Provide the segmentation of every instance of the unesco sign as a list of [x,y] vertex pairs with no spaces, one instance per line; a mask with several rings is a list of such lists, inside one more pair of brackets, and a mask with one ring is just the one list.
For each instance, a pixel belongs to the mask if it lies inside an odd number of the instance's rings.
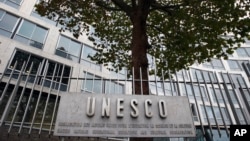
[[62,93],[55,127],[54,135],[59,136],[71,136],[102,137],[195,137],[195,132],[188,100],[187,97],[158,96],[150,95],[134,95],[90,94],[63,94]]

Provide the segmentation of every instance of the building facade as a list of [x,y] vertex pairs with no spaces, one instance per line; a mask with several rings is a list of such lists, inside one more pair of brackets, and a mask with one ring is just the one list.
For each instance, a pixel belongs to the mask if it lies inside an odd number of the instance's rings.
[[[76,39],[68,32],[59,33],[60,24],[56,26],[54,21],[39,16],[34,10],[34,6],[39,0],[0,0],[0,125],[1,131],[0,140],[24,140],[41,137],[42,140],[64,140],[64,138],[54,137],[53,132],[60,96],[63,92],[121,94],[133,94],[133,86],[134,80],[131,78],[127,78],[126,69],[117,73],[107,70],[104,66],[95,64],[87,56],[95,53],[95,49],[91,47],[91,43],[84,35]],[[202,64],[195,64],[188,70],[183,70],[175,73],[169,80],[161,81],[165,79],[154,75],[150,76],[149,84],[152,95],[179,96],[188,96],[197,134],[196,138],[156,138],[153,140],[169,140],[173,141],[178,140],[229,140],[230,125],[235,124],[250,124],[250,92],[249,88],[250,66],[250,42],[246,41],[241,48],[237,49],[234,54],[230,55],[228,60],[214,59],[210,62]],[[130,140],[127,138],[107,138],[101,140]],[[152,60],[151,70],[154,64]],[[87,140],[90,138],[85,138],[82,140]],[[73,138],[76,140],[80,138]]]

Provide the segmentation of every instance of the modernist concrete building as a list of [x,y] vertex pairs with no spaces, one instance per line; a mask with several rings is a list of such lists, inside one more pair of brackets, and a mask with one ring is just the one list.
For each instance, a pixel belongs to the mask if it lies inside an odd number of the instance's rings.
[[[34,6],[39,0],[0,0],[0,130],[0,140],[109,140],[113,140],[114,138],[77,138],[79,137],[63,138],[53,136],[55,122],[58,106],[62,92],[94,93],[117,94],[134,94],[131,86],[132,80],[126,78],[126,71],[122,71],[118,73],[108,71],[104,66],[96,64],[86,57],[96,52],[91,46],[91,42],[87,38],[83,36],[78,39],[73,38],[72,34],[65,32],[61,34],[55,22],[39,16],[34,10]],[[155,76],[150,76],[150,82],[151,94],[155,95],[178,96],[187,96],[189,100],[195,126],[196,126],[196,138],[156,138],[153,140],[168,140],[172,141],[193,140],[211,140],[213,139],[225,141],[229,140],[230,124],[250,124],[250,93],[249,88],[250,66],[249,62],[250,58],[250,43],[248,40],[241,48],[237,49],[233,55],[229,56],[229,60],[212,59],[211,63],[195,64],[188,70],[183,70],[176,73],[171,80],[162,81],[162,79]],[[129,138],[115,138],[117,140],[129,140]]]

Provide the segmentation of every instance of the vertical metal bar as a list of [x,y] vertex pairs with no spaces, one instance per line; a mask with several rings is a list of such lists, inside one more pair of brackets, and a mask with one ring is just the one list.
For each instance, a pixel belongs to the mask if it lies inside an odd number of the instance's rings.
[[142,71],[140,66],[140,79],[141,91],[141,95],[143,95],[143,86],[144,80],[142,80]]
[[[239,106],[239,108],[241,112],[244,119],[246,125],[248,123],[247,120],[246,116],[243,110],[243,108],[241,104],[241,102],[235,89],[233,89],[233,91],[235,95],[236,100]],[[232,79],[228,73],[227,74],[229,78],[229,82],[230,80],[231,84],[234,84],[233,80]],[[235,85],[235,86],[236,86],[237,85]]]
[[42,79],[42,83],[39,94],[36,105],[34,113],[30,127],[29,132],[30,135],[33,127],[34,121],[36,117],[36,115],[38,108],[42,93],[44,85],[46,80],[45,80],[47,75],[48,67],[49,69],[49,64],[47,63],[44,70],[44,74]]
[[[218,82],[219,89],[223,99],[224,104],[228,114],[229,114],[229,109],[227,105],[226,98],[225,96],[224,98],[224,96],[221,85],[219,81],[219,79],[216,73],[215,74],[216,78],[215,76],[217,82]],[[231,125],[233,123],[232,118],[233,117],[229,116],[230,122]],[[225,91],[225,93],[226,93],[226,92]]]
[[65,67],[65,65],[63,65],[62,72],[60,78],[60,83],[59,81],[60,86],[59,84],[58,89],[56,97],[55,105],[53,111],[50,125],[49,134],[50,136],[52,129],[52,127],[54,120],[56,112],[56,109],[58,101],[60,90],[62,80],[63,74]]
[[103,71],[101,71],[101,81],[100,79],[101,83],[101,86],[100,93],[105,93],[105,89],[104,84],[105,84],[103,78]]
[[93,73],[92,77],[93,75],[92,80],[92,86],[91,93],[93,93],[94,89],[95,82],[96,78],[95,80],[95,74]]
[[[201,86],[199,81],[198,76],[195,70],[195,75],[197,79],[199,90],[202,102],[204,106],[204,109],[207,119],[210,132],[211,135],[213,135],[210,121],[206,107],[206,106],[203,95],[201,90]],[[204,78],[203,80],[205,81]]]
[[53,81],[55,77],[55,74],[57,67],[58,64],[56,63],[52,76],[52,81],[50,85],[49,91],[46,102],[44,109],[41,123],[39,131],[39,136],[41,133],[42,128],[44,121],[44,120],[47,108],[51,93],[53,84]]
[[31,89],[31,91],[29,95],[29,97],[25,110],[21,123],[20,127],[19,128],[18,134],[20,134],[24,123],[25,117],[26,119],[27,112],[29,108],[30,102],[32,98],[34,89],[37,82],[37,80],[39,76],[38,76],[40,73],[40,69],[41,71],[42,67],[41,63],[40,63],[37,71],[35,77],[33,85]]
[[221,74],[222,78],[224,83],[223,84],[225,90],[228,100],[230,106],[234,116],[236,123],[237,124],[241,125],[240,124],[240,121],[238,117],[233,103],[232,100],[231,96],[227,87],[226,82],[222,73]]
[[120,83],[119,78],[119,72],[117,72],[117,92],[115,92],[119,94],[119,87]]
[[147,81],[146,79],[149,90],[149,95],[150,93],[150,81],[149,68],[147,68],[147,71],[148,79]]
[[155,66],[154,76],[155,80],[156,93],[156,95],[160,95],[159,94],[157,83],[157,76],[156,78],[157,74],[156,71],[157,71]]
[[0,126],[2,126],[3,122],[5,121],[6,117],[8,114],[11,107],[11,105],[13,102],[16,96],[16,94],[20,85],[21,80],[22,76],[22,73],[24,69],[24,67],[26,63],[25,60],[24,62],[21,69],[20,73],[19,73],[17,81],[15,86],[6,105],[6,107],[2,115]]
[[133,90],[132,94],[135,94],[135,86],[134,73],[134,67],[132,67],[132,86]]
[[[25,83],[22,90],[21,94],[19,98],[18,103],[15,110],[14,115],[12,117],[11,123],[9,127],[8,133],[10,133],[11,130],[15,119],[19,108],[23,97],[24,95],[25,90],[27,85],[28,80],[30,76],[30,73],[33,67],[33,61],[31,64],[31,68],[30,66],[29,72],[26,78]],[[23,74],[23,72],[20,72],[20,74]]]
[[87,79],[87,71],[85,71],[85,77],[84,75],[85,79],[84,77],[84,83],[83,90],[85,91]]
[[[181,96],[180,92],[179,81],[178,76],[176,70],[175,73],[177,82],[176,86],[177,84],[177,95],[180,96]],[[181,71],[182,71],[182,70],[181,69]]]
[[2,93],[2,96],[0,98],[0,105],[1,105],[3,97],[5,96],[7,90],[13,75],[15,71],[17,65],[17,61],[16,61],[12,70],[9,77],[7,83],[6,81],[6,85]]
[[172,96],[174,96],[173,85],[172,87],[173,84],[172,83],[171,74],[170,76],[170,71],[168,70],[169,79],[171,91]]
[[[68,79],[67,90],[65,91],[69,92],[70,85],[72,80],[72,77],[69,77],[73,75],[72,74],[73,70],[72,72],[73,68],[71,65],[70,69],[70,73],[68,77]],[[78,79],[78,81],[79,81],[79,80]]]
[[240,100],[235,89],[233,87],[233,83],[235,86],[236,89],[236,83],[235,85],[234,83],[230,75],[229,74],[228,72],[227,74],[229,78],[229,82],[230,80],[233,90],[233,91],[235,95],[236,100],[239,106],[239,108],[241,112],[244,119],[246,125],[248,123],[246,117],[246,115],[244,113],[243,108],[241,104]]
[[[222,118],[222,113],[220,107],[220,106],[216,93],[214,86],[214,84],[211,78],[211,76],[209,72],[208,74],[209,80],[210,80],[214,95],[219,109],[221,116]],[[221,134],[219,125],[215,114],[214,115],[214,116],[216,123],[218,131],[218,132],[221,138]],[[213,107],[212,104],[211,106]]]
[[164,77],[163,70],[161,70],[162,78],[162,83],[164,96],[166,96],[165,87],[165,81]]
[[[247,109],[248,111],[249,114],[250,112],[250,106],[248,102],[247,97],[246,97],[244,92],[243,89],[243,88],[238,79],[237,77],[237,81],[239,84],[240,88],[239,89],[243,98],[244,101]],[[250,92],[248,88],[246,87],[247,93],[248,91],[248,95],[250,95]],[[247,86],[245,81],[243,78],[244,85]]]
[[[188,94],[186,81],[184,77],[183,71],[182,74],[184,82],[184,86],[186,93],[187,98],[188,96],[188,98],[190,102],[190,98]],[[191,79],[191,78],[190,77],[190,79]]]
[[[190,78],[191,87],[191,91],[192,90],[195,102],[195,103],[197,106],[197,110],[200,121],[200,123],[202,130],[203,135],[205,135],[205,133],[204,126],[202,122],[201,115],[200,111],[198,107],[198,104],[195,93],[194,89],[193,85],[194,86],[193,82],[191,77]],[[191,76],[191,74],[189,70],[189,75]]]
[[[217,104],[221,115],[224,126],[224,127],[226,130],[227,136],[229,136],[229,132],[227,127],[226,124],[224,117],[222,112],[220,103],[217,96],[214,86],[214,84],[211,78],[210,73],[208,73],[209,79],[211,83],[213,89],[213,93],[214,93]],[[218,87],[220,85],[219,81],[217,81]],[[214,72],[213,75],[216,75]],[[221,94],[222,95],[223,95],[222,91]],[[225,105],[226,107],[226,104]]]
[[[78,90],[77,87],[78,89],[78,84],[79,80],[80,70],[81,68],[79,66],[79,68],[76,80],[76,87],[75,92],[79,91]],[[72,70],[73,70],[73,69],[72,68]]]
[[125,81],[124,85],[125,83],[124,89],[124,93],[127,94],[126,92],[127,90],[126,85],[127,87],[127,83],[128,79],[127,81],[128,77],[127,79],[128,75],[128,70],[126,70],[125,73]]
[[110,94],[111,89],[111,85],[112,81],[111,80],[111,76],[109,76],[109,89],[108,94]]

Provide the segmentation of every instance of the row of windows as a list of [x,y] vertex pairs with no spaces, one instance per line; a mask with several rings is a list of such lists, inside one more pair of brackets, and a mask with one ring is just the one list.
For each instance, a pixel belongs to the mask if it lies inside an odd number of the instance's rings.
[[[71,68],[62,64],[57,63],[41,57],[25,52],[17,50],[7,70],[7,74],[4,74],[8,76],[9,76],[13,70],[14,68],[15,72],[15,74],[11,76],[15,78],[17,78],[19,73],[20,72],[22,68],[24,63],[26,63],[25,66],[24,70],[27,74],[31,74],[33,75],[28,77],[28,82],[33,83],[35,83],[39,85],[42,85],[49,88],[56,89],[60,88],[61,91],[67,91],[70,80],[70,78]],[[123,94],[125,92],[124,87],[124,85],[120,84],[115,81],[110,79],[106,79],[96,75],[87,72],[83,72],[82,88],[81,86],[82,91],[93,93],[119,94]],[[44,77],[40,77],[35,80],[35,76],[38,74]],[[22,80],[26,81],[26,77],[23,77]],[[31,68],[31,64],[33,64],[32,70]],[[39,70],[39,66],[40,64],[40,68]]]
[[[12,75],[13,78],[17,78],[17,77],[20,72],[20,71],[24,63],[24,72],[32,75],[28,78],[28,82],[37,84],[38,85],[42,85],[49,88],[56,89],[60,88],[61,91],[66,91],[68,90],[70,71],[71,73],[71,68],[62,64],[54,62],[50,60],[22,51],[16,51],[16,52],[9,66],[8,67],[6,75],[9,76],[14,69],[16,73]],[[41,76],[35,79],[36,75],[37,75]],[[26,80],[26,76],[21,79]],[[33,64],[33,66],[31,69],[31,64]]]
[[125,90],[124,89],[124,85],[118,83],[113,80],[109,79],[106,79],[101,77],[88,72],[84,72],[84,78],[81,89],[83,90],[81,91],[92,93],[97,93],[114,94],[124,94]]
[[94,49],[82,43],[69,38],[61,35],[59,38],[58,44],[57,45],[55,54],[59,56],[63,57],[78,63],[82,64],[88,68],[91,68],[97,70],[101,70],[101,69],[100,65],[98,65],[91,61],[90,58],[88,58],[89,55],[93,55],[97,52]]
[[0,34],[2,35],[21,42],[37,48],[42,49],[43,46],[48,33],[48,29],[31,22],[24,19],[11,14],[5,11],[0,9]]
[[[44,45],[48,33],[48,29],[36,24],[16,16],[9,13],[0,9],[0,35],[2,35],[21,42],[37,48],[42,49]],[[92,48],[82,43],[69,38],[64,36],[60,36],[58,42],[55,53],[57,55],[68,59],[84,65],[85,66],[92,69],[99,70],[101,69],[100,65],[98,65],[92,62],[88,57],[88,55],[93,55],[96,51]]]

